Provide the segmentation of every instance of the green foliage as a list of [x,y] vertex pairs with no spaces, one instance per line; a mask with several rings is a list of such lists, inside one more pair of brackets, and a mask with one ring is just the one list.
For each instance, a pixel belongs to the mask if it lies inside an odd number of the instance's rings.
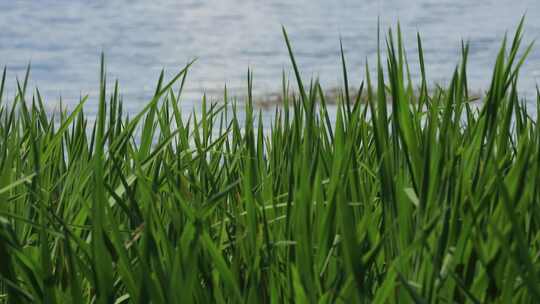
[[61,109],[57,116],[47,114],[38,90],[28,99],[28,72],[11,103],[2,98],[6,76],[4,69],[0,91],[0,301],[12,303],[42,302],[149,303],[283,303],[287,302],[334,303],[427,303],[540,302],[540,227],[540,126],[529,116],[517,92],[518,71],[531,47],[520,53],[522,22],[509,48],[504,41],[495,64],[491,85],[478,107],[470,103],[466,72],[468,46],[463,44],[462,57],[447,87],[428,90],[421,40],[418,36],[421,83],[414,90],[400,30],[386,35],[386,56],[379,51],[376,79],[367,74],[356,96],[367,96],[367,104],[351,100],[345,57],[342,50],[344,85],[334,118],[328,110],[322,88],[316,80],[305,86],[285,30],[284,35],[295,72],[299,97],[290,94],[287,80],[283,79],[284,107],[278,108],[270,123],[254,111],[251,92],[252,76],[248,71],[248,97],[242,113],[225,92],[222,103],[210,103],[203,97],[201,114],[183,115],[178,104],[190,64],[167,83],[162,72],[153,98],[137,116],[125,118],[118,83],[111,92],[107,91],[103,58],[98,114],[93,125],[82,109],[86,98],[71,112]]

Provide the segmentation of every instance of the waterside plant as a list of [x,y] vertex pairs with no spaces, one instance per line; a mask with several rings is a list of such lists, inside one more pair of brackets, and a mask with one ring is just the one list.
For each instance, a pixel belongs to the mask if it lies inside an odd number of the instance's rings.
[[[471,107],[467,79],[467,44],[463,44],[461,59],[445,89],[428,90],[421,40],[417,41],[421,82],[412,84],[401,32],[386,34],[385,54],[379,50],[376,76],[368,70],[358,92],[350,92],[345,58],[342,54],[344,84],[334,117],[329,112],[322,87],[315,81],[303,83],[285,30],[284,35],[296,77],[296,95],[291,95],[286,80],[283,84],[283,107],[277,107],[271,122],[264,121],[254,108],[251,95],[252,77],[248,72],[248,97],[241,111],[224,93],[222,102],[202,101],[202,111],[186,116],[178,105],[190,64],[166,83],[162,73],[152,99],[139,114],[129,117],[124,114],[118,84],[109,92],[103,59],[98,113],[94,121],[84,114],[85,97],[73,110],[49,116],[39,92],[27,93],[28,74],[19,84],[13,101],[2,99],[6,77],[5,69],[0,88],[0,302],[145,303],[305,303],[429,303],[540,302],[540,129],[517,92],[518,71],[531,47],[521,52],[522,22],[509,44],[505,39],[495,61],[491,84],[478,107]],[[367,103],[352,100],[351,96],[366,96]]]

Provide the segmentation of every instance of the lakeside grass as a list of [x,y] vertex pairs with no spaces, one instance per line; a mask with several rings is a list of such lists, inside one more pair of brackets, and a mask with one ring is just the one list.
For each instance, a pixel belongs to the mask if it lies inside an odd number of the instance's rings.
[[[531,47],[520,53],[522,22],[511,41],[504,41],[494,66],[491,85],[479,109],[471,107],[466,75],[468,46],[463,44],[461,60],[446,89],[428,91],[420,37],[418,41],[421,81],[417,88],[410,82],[401,33],[386,35],[386,59],[380,51],[376,75],[367,74],[357,93],[349,89],[345,58],[342,52],[344,84],[335,118],[330,118],[323,90],[317,82],[303,83],[285,32],[285,38],[296,77],[298,95],[292,97],[284,80],[282,109],[278,107],[268,132],[253,107],[252,80],[248,74],[248,99],[241,115],[224,94],[224,103],[203,103],[201,113],[185,119],[178,105],[189,65],[168,82],[161,75],[153,98],[141,112],[129,118],[124,115],[118,85],[108,91],[103,58],[98,115],[91,127],[82,109],[86,98],[70,113],[61,110],[60,117],[49,117],[39,94],[27,93],[28,76],[20,83],[14,101],[0,103],[0,301],[15,303],[37,302],[154,303],[261,303],[304,302],[334,303],[535,302],[540,300],[539,270],[540,204],[540,127],[528,114],[517,91],[518,71]],[[351,96],[366,96],[367,103],[355,102]],[[5,69],[0,86],[0,102],[6,78]]]

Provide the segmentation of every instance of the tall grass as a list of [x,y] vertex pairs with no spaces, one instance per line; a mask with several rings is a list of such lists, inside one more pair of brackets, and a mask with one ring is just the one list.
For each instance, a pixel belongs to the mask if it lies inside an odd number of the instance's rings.
[[[379,52],[376,75],[370,75],[368,67],[359,92],[350,92],[345,59],[342,53],[344,83],[335,118],[330,116],[321,86],[315,81],[304,84],[285,31],[284,35],[296,77],[296,95],[291,97],[287,81],[283,82],[284,107],[277,108],[272,122],[263,121],[251,101],[252,76],[248,75],[248,98],[242,114],[225,93],[222,103],[203,102],[201,114],[186,117],[180,109],[181,92],[190,64],[167,83],[162,73],[152,99],[139,114],[126,119],[118,86],[108,90],[102,59],[98,117],[92,126],[83,110],[85,97],[75,109],[50,116],[38,91],[27,91],[28,76],[18,84],[14,100],[0,99],[0,300],[11,303],[41,302],[150,303],[267,303],[300,302],[336,303],[531,302],[540,302],[539,268],[540,236],[540,127],[529,115],[517,93],[518,71],[531,47],[521,52],[522,22],[510,42],[505,39],[495,62],[491,84],[479,109],[471,106],[467,82],[467,45],[463,44],[462,57],[447,87],[429,91],[421,42],[418,36],[421,82],[412,83],[401,32],[386,34],[386,53]],[[367,95],[367,105],[350,97]],[[6,76],[4,69],[0,90],[1,98]]]

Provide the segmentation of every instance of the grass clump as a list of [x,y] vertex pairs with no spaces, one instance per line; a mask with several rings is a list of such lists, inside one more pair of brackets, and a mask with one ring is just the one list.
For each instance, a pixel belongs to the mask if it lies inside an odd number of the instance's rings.
[[[283,108],[277,108],[270,126],[254,111],[251,94],[252,77],[248,76],[248,101],[242,114],[225,94],[223,103],[203,103],[201,114],[185,118],[178,105],[189,65],[167,83],[161,75],[153,98],[137,116],[125,118],[117,84],[109,93],[102,64],[98,115],[92,126],[82,108],[86,98],[72,112],[60,111],[57,117],[48,116],[38,91],[28,98],[27,78],[19,84],[15,100],[0,105],[0,301],[12,303],[40,302],[151,303],[197,302],[270,303],[292,302],[346,303],[359,302],[388,303],[429,303],[538,302],[540,298],[539,272],[540,228],[540,127],[529,116],[517,93],[518,72],[529,49],[519,54],[523,31],[521,23],[508,48],[506,38],[496,59],[491,85],[480,108],[471,108],[466,73],[468,46],[463,44],[463,56],[446,88],[428,92],[421,42],[418,38],[421,83],[413,89],[400,32],[387,34],[385,64],[380,51],[375,77],[368,73],[358,92],[349,91],[345,59],[342,55],[344,85],[335,117],[330,117],[322,87],[315,81],[307,85],[302,81],[285,31],[285,37],[296,76],[298,94],[292,98],[284,81]],[[367,104],[352,101],[351,96],[366,96]],[[0,90],[1,97],[6,77],[4,69]]]

